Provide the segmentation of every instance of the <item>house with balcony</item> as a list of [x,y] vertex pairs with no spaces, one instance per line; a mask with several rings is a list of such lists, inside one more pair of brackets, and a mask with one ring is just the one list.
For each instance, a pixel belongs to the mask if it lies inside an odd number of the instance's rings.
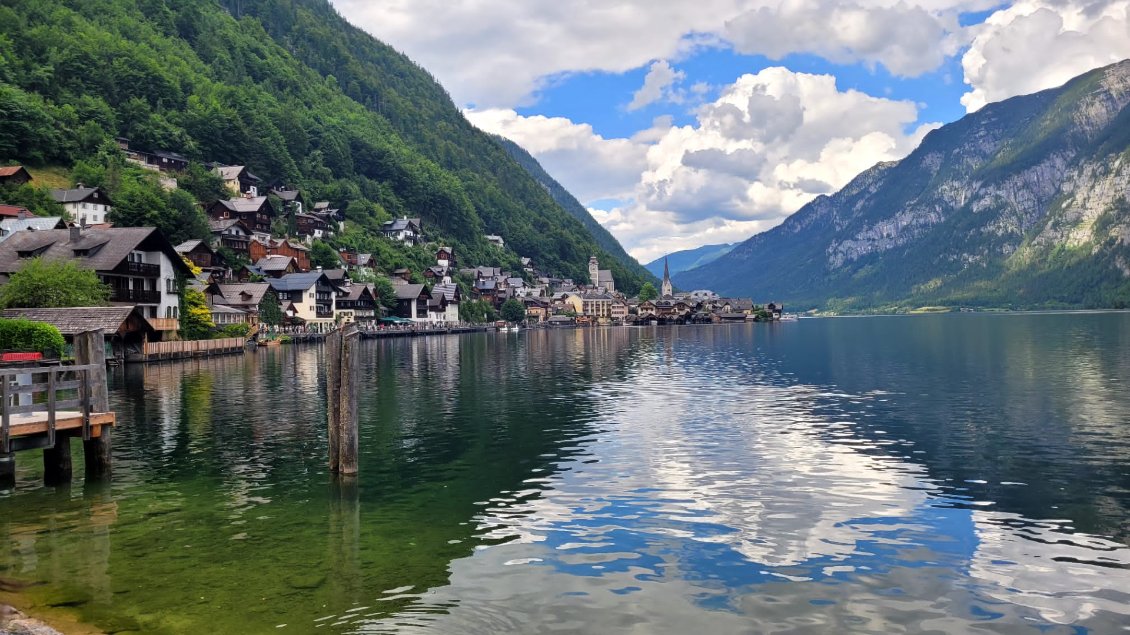
[[335,302],[337,289],[323,272],[314,271],[302,273],[292,273],[276,279],[267,280],[278,296],[281,304],[293,306],[288,310],[287,318],[309,325],[322,325],[330,328],[335,323]]
[[318,216],[307,214],[295,214],[295,230],[297,235],[303,238],[308,242],[326,237],[333,233],[333,232],[324,220]]
[[365,284],[347,284],[340,288],[336,301],[335,312],[341,323],[353,322],[366,323],[381,318],[377,300],[371,285]]
[[177,276],[191,277],[191,272],[174,248],[158,229],[150,227],[85,230],[77,228],[17,232],[0,243],[0,274],[11,274],[19,270],[27,260],[38,257],[50,260],[73,260],[78,266],[95,271],[101,280],[111,288],[110,303],[117,305],[135,305],[158,331],[178,330],[180,299]]
[[439,283],[432,288],[429,303],[429,320],[435,323],[446,324],[457,324],[459,320],[459,306],[462,300],[461,292],[458,285],[453,283]]
[[108,196],[100,187],[85,187],[80,183],[75,188],[67,189],[51,189],[51,197],[63,207],[72,219],[80,225],[97,225],[109,222],[107,217],[112,210],[112,204]]
[[277,215],[276,211],[266,196],[246,196],[225,200],[216,201],[206,207],[206,213],[211,220],[239,219],[255,233],[270,235],[272,221]]

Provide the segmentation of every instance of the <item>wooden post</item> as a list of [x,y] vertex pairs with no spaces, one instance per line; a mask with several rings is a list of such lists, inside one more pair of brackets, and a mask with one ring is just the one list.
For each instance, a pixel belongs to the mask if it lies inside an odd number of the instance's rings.
[[357,382],[359,355],[358,347],[360,336],[355,324],[351,323],[330,333],[326,339],[325,359],[327,370],[327,413],[330,471],[346,475],[355,475],[358,471],[358,443]]
[[15,452],[8,453],[0,453],[0,490],[9,489],[14,488],[16,472],[15,457]]
[[44,481],[47,486],[55,486],[69,483],[72,479],[72,461],[70,441],[70,437],[60,433],[56,435],[54,446],[43,449]]
[[[105,361],[105,341],[101,329],[77,334],[74,338],[74,352],[76,363],[82,365],[95,365],[94,369],[90,371],[89,376],[91,387],[91,404],[93,412],[109,412],[107,377]],[[87,479],[94,479],[109,477],[111,472],[112,427],[102,425],[99,436],[83,442]]]

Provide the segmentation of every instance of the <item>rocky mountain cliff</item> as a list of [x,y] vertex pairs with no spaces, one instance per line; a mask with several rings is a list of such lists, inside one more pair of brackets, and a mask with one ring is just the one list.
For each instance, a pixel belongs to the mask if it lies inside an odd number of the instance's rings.
[[1130,64],[1129,60],[1079,76],[1061,87],[996,103],[930,133],[916,150],[902,161],[879,164],[864,172],[836,194],[816,198],[776,228],[750,238],[714,262],[674,277],[679,288],[712,288],[721,293],[782,301],[797,308],[821,307],[837,310],[872,310],[902,306],[947,305],[1038,307],[1130,307],[1130,107]]

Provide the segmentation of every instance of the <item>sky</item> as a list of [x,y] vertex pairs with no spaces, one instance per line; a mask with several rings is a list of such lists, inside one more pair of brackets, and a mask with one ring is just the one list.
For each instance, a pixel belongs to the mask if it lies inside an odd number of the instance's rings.
[[740,241],[773,227],[817,196],[834,192],[872,164],[906,157],[929,131],[995,101],[1057,86],[1086,71],[1130,57],[1130,0],[1023,0],[1013,3],[983,0],[426,0],[330,0],[348,20],[401,51],[432,73],[476,127],[512,139],[531,153],[641,262],[700,245]]

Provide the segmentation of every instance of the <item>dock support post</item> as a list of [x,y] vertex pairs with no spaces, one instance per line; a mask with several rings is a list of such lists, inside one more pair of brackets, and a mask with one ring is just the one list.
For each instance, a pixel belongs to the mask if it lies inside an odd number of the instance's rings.
[[0,490],[10,489],[14,488],[16,472],[15,455],[14,451],[9,453],[0,453]]
[[349,476],[358,474],[358,447],[357,382],[359,356],[358,345],[360,337],[355,324],[349,323],[342,328],[331,332],[326,339],[325,359],[327,368],[327,411],[330,471]]
[[47,486],[55,486],[70,483],[72,476],[72,461],[70,441],[70,437],[63,434],[57,433],[54,446],[43,449],[44,481]]
[[[77,365],[95,365],[89,376],[92,391],[91,396],[91,406],[93,412],[108,412],[109,408],[104,337],[100,329],[77,334],[74,338],[74,354]],[[84,448],[86,479],[97,479],[110,477],[111,471],[112,427],[102,425],[99,436],[83,442]]]

